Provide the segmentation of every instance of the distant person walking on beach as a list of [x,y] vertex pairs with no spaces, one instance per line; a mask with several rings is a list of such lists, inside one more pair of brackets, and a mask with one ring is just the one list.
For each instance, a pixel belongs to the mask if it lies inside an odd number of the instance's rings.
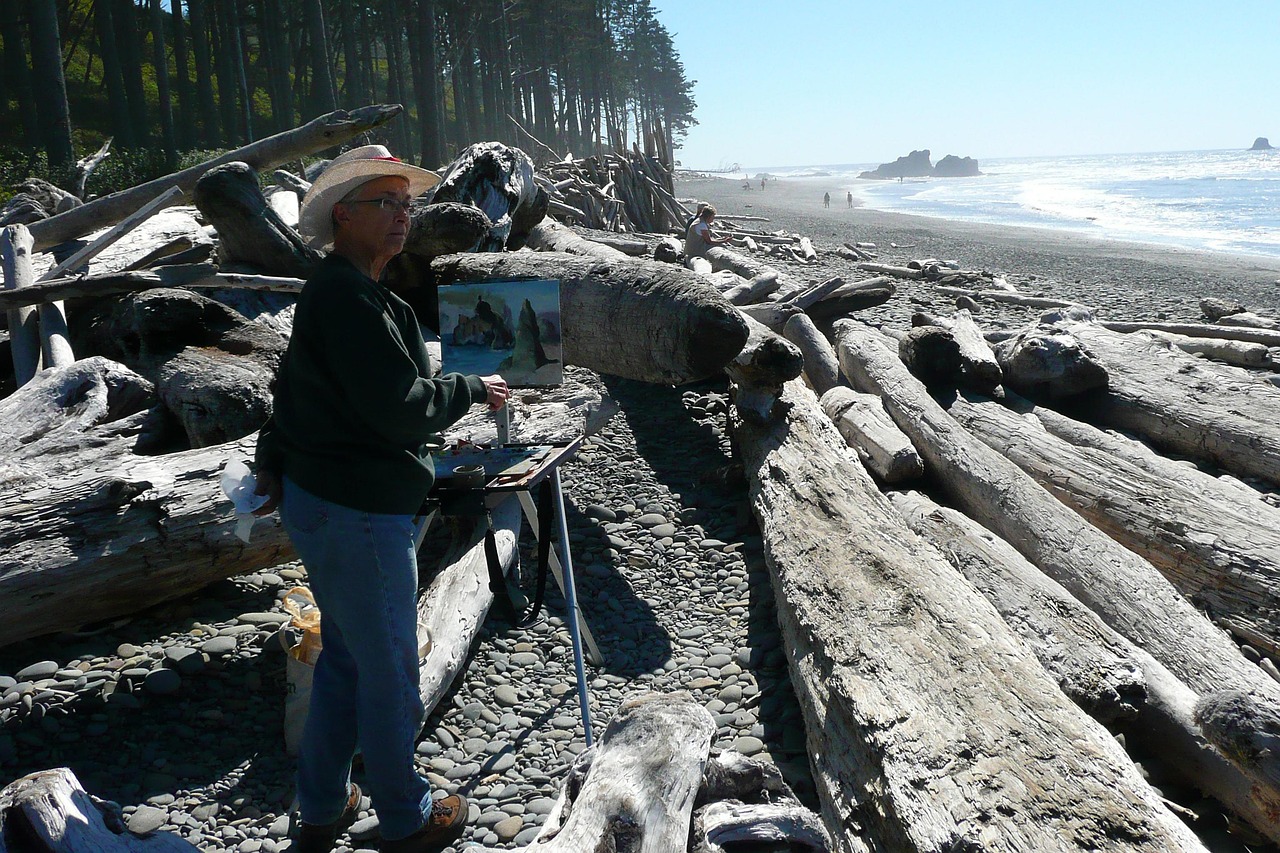
[[728,234],[717,236],[711,231],[711,225],[716,217],[716,211],[713,206],[707,205],[687,228],[685,246],[686,255],[692,257],[700,256],[713,246],[722,245],[730,242],[732,238]]
[[848,208],[853,208],[853,199],[851,191],[847,193],[847,202]]
[[830,196],[829,192],[824,192],[823,200],[824,208],[829,208],[830,204]]

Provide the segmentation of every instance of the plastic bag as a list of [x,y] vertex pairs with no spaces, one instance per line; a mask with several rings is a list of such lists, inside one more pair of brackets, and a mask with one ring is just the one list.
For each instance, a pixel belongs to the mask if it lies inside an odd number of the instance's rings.
[[239,460],[228,460],[220,475],[220,482],[223,492],[232,501],[237,517],[236,535],[244,542],[249,542],[250,533],[255,517],[252,513],[266,503],[268,496],[255,494],[256,478],[245,463]]
[[320,631],[321,615],[310,590],[305,587],[294,587],[287,592],[282,603],[283,609],[291,615],[290,627],[298,638],[286,650],[286,690],[284,714],[284,736],[287,755],[297,755],[305,725],[311,692],[314,667],[322,648]]

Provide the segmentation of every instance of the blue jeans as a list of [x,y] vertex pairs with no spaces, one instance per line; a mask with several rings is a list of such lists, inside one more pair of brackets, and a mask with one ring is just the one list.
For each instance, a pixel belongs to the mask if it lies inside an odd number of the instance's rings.
[[298,759],[298,794],[302,821],[323,825],[337,820],[345,804],[352,760],[358,744],[363,754],[370,794],[385,839],[400,839],[418,830],[429,816],[432,802],[429,783],[416,772],[414,746],[423,708],[420,697],[416,607],[417,575],[413,516],[369,513],[351,509],[313,495],[286,477],[280,517],[308,573],[310,586],[321,612],[322,651],[315,666],[311,698]]

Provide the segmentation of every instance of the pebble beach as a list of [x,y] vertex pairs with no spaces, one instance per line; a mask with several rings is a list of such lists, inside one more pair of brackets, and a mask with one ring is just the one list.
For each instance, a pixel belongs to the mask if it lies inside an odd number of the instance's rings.
[[[713,750],[732,749],[775,763],[803,801],[816,809],[806,756],[803,721],[788,678],[769,575],[742,481],[732,476],[725,381],[673,388],[603,377],[622,412],[563,469],[569,527],[581,609],[606,659],[586,672],[597,739],[621,701],[644,692],[689,691],[711,711],[719,728]],[[131,830],[176,832],[201,849],[249,853],[287,850],[294,770],[282,737],[286,658],[278,637],[289,617],[280,606],[285,592],[306,579],[301,564],[294,563],[216,583],[198,594],[119,621],[0,648],[0,786],[27,772],[69,766],[89,792],[114,804]],[[1198,320],[1204,296],[1238,300],[1262,315],[1280,314],[1280,261],[1093,239],[1050,231],[983,226],[851,208],[833,186],[831,208],[823,208],[820,179],[776,180],[744,191],[741,180],[683,175],[675,195],[712,202],[725,220],[741,214],[766,218],[744,226],[808,235],[820,254],[816,264],[776,263],[787,274],[806,281],[869,277],[834,251],[845,243],[871,243],[882,264],[932,257],[1003,275],[1022,292],[1090,304],[1109,319]],[[575,756],[586,748],[563,600],[549,583],[544,619],[520,630],[491,615],[464,672],[429,719],[417,748],[419,767],[442,793],[462,793],[472,804],[465,842],[519,848],[537,833]],[[862,314],[869,321],[906,329],[913,311],[949,314],[955,301],[926,283],[903,281],[892,301]],[[1031,308],[984,305],[977,320],[987,328],[1015,328],[1036,318]],[[376,850],[376,818],[366,799],[361,817],[337,850]],[[1212,849],[1245,849],[1221,831]],[[530,565],[533,542],[526,534],[521,553]],[[424,578],[432,566],[430,541],[422,563]]]

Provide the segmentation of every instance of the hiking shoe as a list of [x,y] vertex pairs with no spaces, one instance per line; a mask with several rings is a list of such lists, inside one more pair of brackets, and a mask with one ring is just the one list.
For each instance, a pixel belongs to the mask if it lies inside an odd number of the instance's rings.
[[299,828],[295,843],[290,849],[299,853],[330,853],[334,846],[338,836],[353,824],[359,812],[362,796],[360,788],[354,783],[350,783],[348,799],[339,818],[332,823],[320,825],[310,824],[298,820]]
[[392,841],[384,840],[380,848],[383,853],[433,853],[447,846],[460,837],[465,828],[468,812],[468,804],[466,798],[455,794],[433,801],[431,812],[424,826],[416,832],[406,838]]

